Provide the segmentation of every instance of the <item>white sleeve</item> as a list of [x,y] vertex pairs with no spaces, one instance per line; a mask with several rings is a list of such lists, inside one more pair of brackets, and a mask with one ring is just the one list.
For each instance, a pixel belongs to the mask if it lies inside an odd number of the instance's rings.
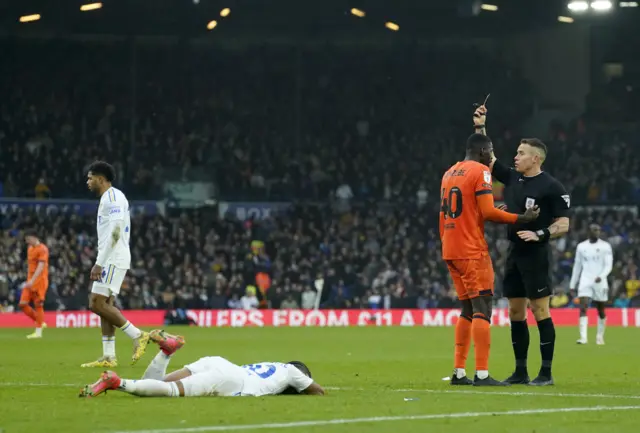
[[310,387],[313,382],[314,381],[299,370],[299,369],[292,365],[287,365],[288,377],[288,384],[299,392],[301,392]]
[[122,203],[115,202],[113,203],[104,203],[106,215],[104,217],[108,222],[104,232],[109,238],[99,249],[95,264],[104,268],[112,254],[115,246],[120,238],[124,233],[124,222],[125,210]]
[[606,280],[606,279],[611,272],[612,271],[613,261],[613,254],[611,246],[608,244],[605,249],[604,254],[605,254],[604,261],[604,267],[603,274],[600,276],[602,280]]
[[573,269],[569,287],[571,289],[575,289],[577,284],[579,280],[582,269],[582,261],[580,251],[580,245],[577,246],[575,256]]

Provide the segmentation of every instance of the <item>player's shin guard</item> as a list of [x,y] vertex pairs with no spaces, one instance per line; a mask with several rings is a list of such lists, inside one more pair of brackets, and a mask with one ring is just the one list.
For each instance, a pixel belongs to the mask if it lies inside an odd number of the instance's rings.
[[136,380],[122,379],[118,390],[141,397],[179,397],[179,392],[176,383],[172,382],[164,382],[159,380],[151,379]]
[[542,320],[537,323],[540,335],[540,348],[542,364],[539,376],[551,377],[551,369],[554,353],[556,335],[554,326],[551,316],[549,318]]
[[146,370],[143,376],[143,379],[148,379],[163,380],[166,374],[166,371],[170,361],[171,357],[160,351],[155,357],[149,365]]
[[471,317],[461,315],[456,323],[455,332],[455,352],[454,367],[456,371],[460,370],[464,371],[466,367],[466,362],[468,355],[471,341],[472,319]]
[[472,331],[474,346],[477,376],[481,379],[485,379],[488,375],[488,365],[491,341],[490,326],[490,319],[482,313],[474,313],[472,324]]
[[522,321],[515,321],[511,320],[511,331],[512,345],[514,353],[516,366],[515,373],[517,375],[527,376],[527,365],[528,351],[530,339],[528,326],[526,320]]

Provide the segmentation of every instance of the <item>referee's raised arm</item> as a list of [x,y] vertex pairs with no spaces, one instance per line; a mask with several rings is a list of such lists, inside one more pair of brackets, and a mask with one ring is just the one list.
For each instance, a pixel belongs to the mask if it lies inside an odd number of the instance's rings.
[[[512,178],[515,173],[510,168],[498,161],[494,154],[492,153],[489,167],[494,178],[501,182],[505,186],[510,184]],[[486,121],[487,109],[483,104],[475,110],[473,118],[475,132],[487,136]]]

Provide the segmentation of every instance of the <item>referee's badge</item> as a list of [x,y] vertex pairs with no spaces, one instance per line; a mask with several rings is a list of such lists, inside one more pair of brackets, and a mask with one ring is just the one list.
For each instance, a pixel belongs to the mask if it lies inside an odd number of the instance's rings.
[[533,208],[535,205],[535,199],[533,198],[527,197],[526,200],[525,204],[525,208],[528,209]]

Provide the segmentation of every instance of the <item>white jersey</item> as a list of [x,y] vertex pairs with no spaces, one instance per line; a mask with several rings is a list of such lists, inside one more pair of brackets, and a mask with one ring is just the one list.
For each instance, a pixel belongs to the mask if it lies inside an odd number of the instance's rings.
[[314,381],[293,365],[276,362],[268,362],[239,366],[219,356],[201,358],[196,362],[184,366],[193,374],[181,381],[185,388],[185,396],[253,396],[276,395],[291,387],[300,392],[310,387]]
[[[131,257],[129,245],[131,226],[129,203],[123,192],[116,188],[111,187],[101,197],[96,220],[98,240],[98,255],[95,263],[105,268],[110,265],[120,269],[130,269]],[[119,238],[114,243],[114,231],[119,231]]]
[[300,371],[298,368],[290,364],[279,363],[275,362],[264,362],[257,364],[245,365],[241,367],[247,372],[247,374],[242,395],[258,396],[267,395],[276,395],[281,393],[289,387],[293,387],[298,392],[302,391],[309,387],[313,382],[313,380]]
[[[593,243],[588,240],[582,242],[577,246],[573,270],[569,288],[582,288],[598,290],[608,289],[608,284],[607,277],[611,273],[613,265],[613,254],[611,245],[607,242],[600,239]],[[596,284],[596,278],[600,278],[600,282]]]

